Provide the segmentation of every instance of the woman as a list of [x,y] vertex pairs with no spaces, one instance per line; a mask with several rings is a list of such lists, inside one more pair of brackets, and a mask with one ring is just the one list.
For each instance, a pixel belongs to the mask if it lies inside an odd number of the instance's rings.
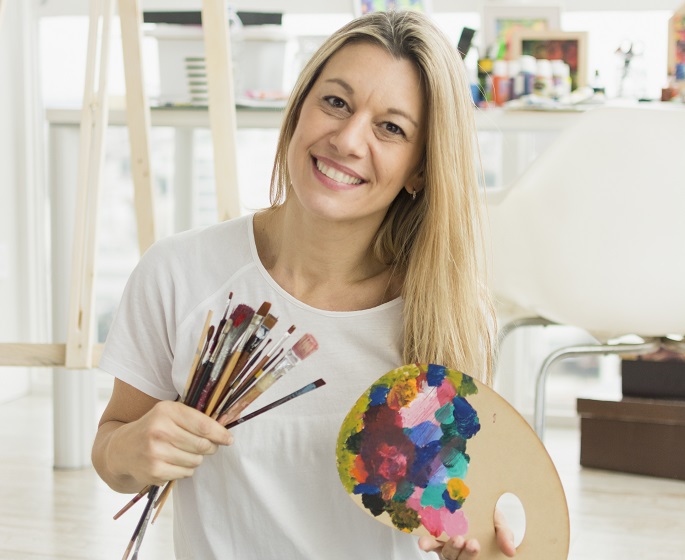
[[[420,361],[444,364],[489,380],[491,336],[479,268],[478,210],[473,107],[465,74],[455,49],[426,17],[412,12],[371,14],[353,21],[329,38],[304,69],[287,107],[272,178],[272,207],[255,214],[162,240],[145,254],[129,282],[99,366],[117,376],[112,397],[103,415],[93,449],[93,462],[100,476],[116,491],[137,492],[141,487],[177,479],[174,502],[175,546],[177,558],[293,559],[422,558],[425,551],[437,551],[445,558],[476,558],[479,543],[457,536],[447,543],[403,534],[372,521],[350,501],[338,480],[334,456],[336,436],[343,418],[362,392],[380,375],[405,363]],[[327,385],[314,395],[296,400],[236,429],[236,440],[217,422],[174,400],[183,389],[207,309],[221,309],[229,290],[242,302],[271,302],[280,324],[315,334],[320,349],[270,391],[275,398],[323,375]],[[498,530],[499,545],[510,556],[514,551],[506,531]]]

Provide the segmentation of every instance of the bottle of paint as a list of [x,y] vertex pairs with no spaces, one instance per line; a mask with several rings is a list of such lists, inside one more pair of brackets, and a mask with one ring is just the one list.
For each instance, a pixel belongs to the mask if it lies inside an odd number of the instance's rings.
[[553,85],[552,92],[552,97],[555,99],[562,99],[571,93],[572,85],[570,74],[570,67],[562,60],[551,60],[552,80]]
[[600,75],[599,70],[595,70],[594,76],[592,84],[592,88],[595,96],[599,96],[603,97],[605,94],[605,88],[604,83]]
[[530,55],[523,55],[519,58],[520,70],[523,81],[523,95],[528,95],[533,93],[533,90],[536,72],[536,59]]
[[514,100],[520,98],[524,93],[524,77],[521,71],[521,65],[519,59],[515,59],[508,61],[508,71],[510,83],[510,99]]
[[482,100],[479,83],[478,70],[478,61],[479,57],[478,52],[475,46],[472,46],[468,51],[464,59],[464,63],[469,81],[473,101],[475,105],[479,105]]
[[493,60],[486,56],[478,60],[478,75],[479,85],[481,92],[481,101],[480,105],[487,107],[493,100],[493,85],[492,80]]
[[675,67],[675,88],[679,93],[681,97],[685,102],[685,63],[678,63]]
[[499,59],[494,61],[493,66],[493,98],[496,105],[501,106],[509,100],[511,96],[511,82],[509,76],[507,60]]
[[542,97],[551,97],[552,91],[552,73],[551,64],[548,59],[538,59],[536,63],[536,71],[533,89],[536,95]]

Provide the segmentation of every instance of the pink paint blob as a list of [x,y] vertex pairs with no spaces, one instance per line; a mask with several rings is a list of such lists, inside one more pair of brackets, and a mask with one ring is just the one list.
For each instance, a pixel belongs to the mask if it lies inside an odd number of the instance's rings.
[[438,392],[434,389],[423,393],[418,393],[410,405],[399,410],[402,421],[404,427],[414,427],[426,421],[431,421],[435,423],[435,419],[433,411],[443,406],[439,399]]

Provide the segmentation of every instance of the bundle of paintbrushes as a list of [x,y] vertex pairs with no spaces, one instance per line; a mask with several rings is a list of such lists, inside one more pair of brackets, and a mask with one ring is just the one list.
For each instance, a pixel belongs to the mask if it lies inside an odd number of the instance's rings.
[[[265,302],[256,312],[250,307],[241,303],[232,309],[231,305],[233,293],[229,297],[222,317],[216,326],[211,325],[212,311],[208,313],[184,390],[178,400],[217,420],[227,428],[231,428],[325,384],[322,378],[243,417],[241,413],[280,378],[316,350],[319,346],[312,334],[304,334],[290,349],[285,350],[289,338],[295,329],[292,325],[275,344],[269,336],[278,319],[269,313],[272,304]],[[169,481],[162,490],[157,486],[146,486],[113,517],[117,519],[146,495],[147,503],[123,557],[126,560],[133,550],[132,560],[136,560],[148,524],[156,519],[171,491],[174,481]],[[157,511],[152,518],[153,509]]]

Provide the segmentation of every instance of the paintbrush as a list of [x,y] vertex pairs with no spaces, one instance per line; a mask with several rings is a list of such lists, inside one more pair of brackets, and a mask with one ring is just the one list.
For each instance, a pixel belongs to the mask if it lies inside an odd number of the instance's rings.
[[[199,410],[203,408],[199,402],[203,393],[209,393],[207,386],[210,381],[213,386],[221,373],[226,362],[232,352],[236,343],[247,328],[254,313],[252,308],[243,304],[239,304],[231,315],[224,328],[225,332],[220,343],[215,350],[215,356],[210,357],[198,383],[194,393],[187,404]],[[207,398],[205,394],[205,403]]]
[[304,334],[274,367],[262,375],[258,382],[242,396],[229,407],[226,412],[227,420],[229,422],[237,418],[243,410],[275,383],[280,378],[303,360],[305,359],[318,349],[318,343],[312,334]]
[[247,369],[252,368],[245,376],[239,387],[235,388],[231,391],[225,390],[221,397],[220,404],[215,410],[212,417],[217,418],[223,412],[225,412],[229,404],[235,399],[234,395],[238,395],[238,391],[244,391],[262,372],[266,368],[266,364],[272,363],[274,359],[278,357],[282,351],[282,347],[295,329],[295,325],[291,325],[291,327],[284,333],[279,341],[271,348],[267,354],[253,366],[249,364]]
[[222,317],[215,330],[214,336],[208,349],[209,358],[203,363],[201,362],[196,370],[190,387],[183,402],[190,406],[194,406],[196,402],[203,383],[211,372],[211,369],[216,360],[222,344],[232,324],[227,321],[227,315],[230,309],[233,293],[230,292]]
[[237,374],[235,380],[229,380],[229,383],[232,387],[248,370],[246,366],[257,349],[278,321],[276,317],[268,313],[259,327],[246,343],[242,352],[235,366],[234,371]]
[[149,518],[149,513],[152,507],[156,495],[159,488],[158,486],[151,486],[148,495],[148,501],[142,515],[135,528],[132,536],[121,560],[127,560],[128,557],[136,541],[138,540],[137,550],[142,542],[141,533],[144,537],[144,526]]
[[113,516],[113,519],[116,520],[120,517],[148,493],[151,487],[150,485],[147,485],[137,494],[123,507]]
[[156,513],[152,519],[151,524],[154,524],[170,494],[176,480],[170,480],[164,487],[158,497],[152,509],[156,509]]
[[[212,383],[208,383],[202,394],[212,395],[205,398],[202,410],[211,415],[225,387],[230,387],[238,372],[235,371],[235,367],[243,352],[247,343],[252,337],[262,323],[271,307],[271,303],[265,301],[252,317],[247,328],[237,341],[231,350],[231,354],[225,366],[219,371],[215,381]],[[208,397],[209,401],[205,407],[204,405]]]
[[210,323],[213,313],[210,309],[208,313],[193,361],[186,383],[184,390],[181,396],[182,403],[186,399],[194,377],[197,373],[198,369],[202,362],[202,359],[208,348],[212,338],[214,330],[214,325],[210,326]]
[[[255,354],[254,359],[256,361],[261,354],[263,349],[256,352],[253,351],[258,348],[263,339],[273,327],[277,321],[275,317],[269,314],[265,318],[262,324],[258,330],[246,344],[245,348],[241,354],[231,376],[220,392],[218,390],[214,393],[217,397],[211,408],[210,414],[217,411],[216,402],[223,402],[229,392],[233,393],[236,388],[240,386],[245,378],[249,376],[250,370],[250,366],[254,361],[250,358],[253,352]],[[266,343],[265,347],[271,342],[271,338]]]
[[227,424],[225,428],[230,429],[266,412],[282,404],[322,386],[326,384],[323,379],[318,379],[318,380],[307,385],[298,390],[259,409],[247,415]]

